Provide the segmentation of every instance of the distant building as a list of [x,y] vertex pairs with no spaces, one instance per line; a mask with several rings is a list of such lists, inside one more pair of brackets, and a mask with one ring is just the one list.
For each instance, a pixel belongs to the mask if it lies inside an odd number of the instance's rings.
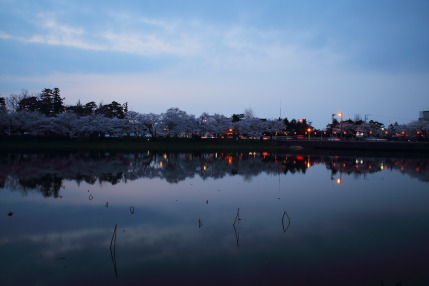
[[424,120],[429,121],[429,111],[420,111],[419,121],[420,120]]

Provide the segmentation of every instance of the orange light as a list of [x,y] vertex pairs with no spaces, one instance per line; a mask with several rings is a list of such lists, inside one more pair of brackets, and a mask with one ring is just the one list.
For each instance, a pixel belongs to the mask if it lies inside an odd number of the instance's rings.
[[339,178],[336,180],[337,184],[341,184],[342,183],[342,179],[340,178]]

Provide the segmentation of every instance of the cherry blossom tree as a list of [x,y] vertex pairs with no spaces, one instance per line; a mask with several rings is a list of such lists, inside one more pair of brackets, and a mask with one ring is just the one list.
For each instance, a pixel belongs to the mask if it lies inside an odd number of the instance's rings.
[[198,133],[203,136],[219,137],[226,133],[226,132],[231,126],[231,122],[228,118],[223,115],[217,114],[210,115],[207,113],[203,113],[196,119],[198,127]]
[[161,120],[161,116],[157,114],[151,113],[148,114],[140,114],[139,116],[139,120],[141,121],[145,128],[145,134],[147,133],[146,132],[152,136],[155,139],[158,135],[159,130],[162,128]]
[[282,133],[286,128],[285,122],[284,120],[272,119],[273,120],[268,120],[264,121],[264,129],[272,134]]
[[196,127],[195,125],[196,123],[194,115],[189,115],[184,111],[177,108],[169,108],[166,112],[161,114],[161,118],[162,130],[159,131],[164,135],[176,137],[179,136],[189,136]]

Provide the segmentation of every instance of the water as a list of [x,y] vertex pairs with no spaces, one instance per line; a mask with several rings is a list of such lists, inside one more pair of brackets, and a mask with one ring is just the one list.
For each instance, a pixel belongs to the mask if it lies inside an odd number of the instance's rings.
[[0,154],[0,285],[398,285],[429,285],[429,207],[429,160],[425,158],[386,158],[380,157],[253,153],[179,154],[149,153],[138,154],[98,153]]

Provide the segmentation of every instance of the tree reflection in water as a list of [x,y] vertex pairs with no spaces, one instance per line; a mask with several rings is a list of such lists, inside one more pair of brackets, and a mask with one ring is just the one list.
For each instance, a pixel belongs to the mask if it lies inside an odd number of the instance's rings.
[[173,184],[195,176],[199,176],[204,179],[210,178],[215,179],[236,175],[243,176],[246,181],[262,173],[273,174],[304,173],[310,168],[315,165],[321,164],[331,171],[331,179],[338,174],[345,174],[357,176],[364,176],[368,174],[393,169],[399,170],[403,173],[423,181],[429,181],[429,159],[382,158],[349,156],[334,156],[256,152],[217,153],[134,153],[85,152],[75,153],[0,153],[0,188],[6,188],[26,193],[33,190],[39,191],[46,197],[60,198],[60,192],[64,180],[75,180],[79,185],[82,181],[91,184],[108,182],[114,185],[120,182],[125,182],[145,178],[159,178]]

